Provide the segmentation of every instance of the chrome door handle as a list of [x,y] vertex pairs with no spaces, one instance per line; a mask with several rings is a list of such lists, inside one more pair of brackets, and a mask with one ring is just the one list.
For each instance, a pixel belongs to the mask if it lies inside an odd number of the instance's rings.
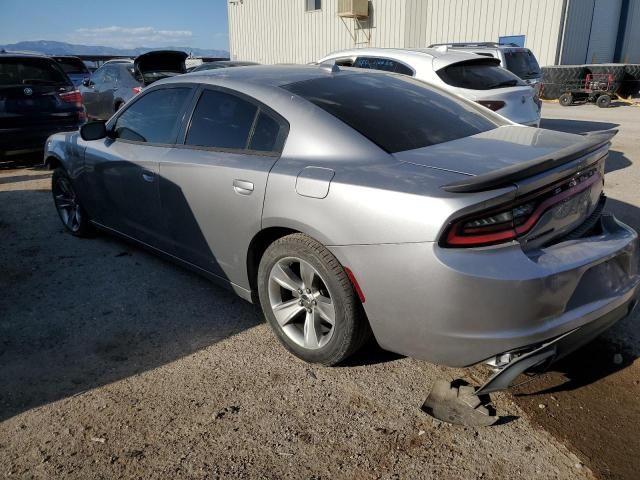
[[235,179],[233,182],[233,187],[236,193],[243,195],[249,195],[253,192],[254,188],[254,184],[251,182],[243,180]]
[[143,170],[142,175],[143,180],[147,182],[153,182],[155,178],[155,174],[152,172],[145,170]]

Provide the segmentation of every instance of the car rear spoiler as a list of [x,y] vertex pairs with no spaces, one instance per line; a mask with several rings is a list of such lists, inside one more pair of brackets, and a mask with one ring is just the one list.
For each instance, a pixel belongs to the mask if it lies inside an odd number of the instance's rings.
[[472,193],[495,189],[509,185],[517,181],[537,174],[567,163],[597,150],[609,142],[618,133],[618,129],[584,132],[585,140],[559,150],[549,156],[547,155],[518,164],[484,174],[470,177],[442,186],[444,190],[454,193]]

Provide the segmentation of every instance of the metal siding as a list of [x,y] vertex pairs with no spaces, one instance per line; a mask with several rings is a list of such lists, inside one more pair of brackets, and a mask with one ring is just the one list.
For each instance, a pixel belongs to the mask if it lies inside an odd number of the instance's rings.
[[[413,26],[407,34],[407,47],[423,47],[433,43],[472,41],[498,41],[499,36],[517,35],[522,34],[526,36],[525,46],[533,51],[541,65],[554,64],[562,12],[563,0],[423,0],[422,3],[426,9],[426,15],[420,15],[421,25]],[[413,14],[407,6],[408,14]],[[425,32],[421,36],[417,31]]]
[[[424,47],[432,43],[460,41],[497,41],[500,36],[525,34],[526,46],[534,52],[541,65],[554,64],[562,14],[563,0],[372,0],[374,12],[374,26],[371,30],[371,47]],[[232,59],[272,63],[306,63],[314,61],[335,50],[354,47],[354,42],[347,29],[337,15],[337,0],[323,0],[321,12],[304,12],[304,0],[245,0],[228,6],[229,20],[230,51]],[[575,53],[577,42],[568,41],[566,37],[563,59]],[[594,0],[568,0],[576,14],[585,9],[573,5],[588,3]],[[352,20],[346,19],[351,31],[355,32]],[[577,38],[579,33],[575,27],[571,32]],[[361,31],[360,40],[364,39]]]
[[618,29],[620,18],[621,0],[595,0],[595,8],[591,28],[591,34],[589,40],[589,45],[586,58],[586,63],[604,63],[613,62]]
[[629,8],[626,20],[626,27],[622,47],[620,60],[624,63],[629,63],[640,64],[640,0],[629,0]]
[[561,59],[561,64],[582,64],[586,62],[595,0],[569,0],[562,50]]
[[[333,51],[358,46],[389,47],[401,47],[405,45],[406,0],[372,0],[374,12],[374,28],[364,30],[371,32],[371,40],[369,45],[363,44],[355,45],[352,35],[356,32],[353,19],[345,19],[349,30],[337,16],[337,0],[322,0],[322,7],[320,11],[308,12],[304,10],[304,0],[245,0],[228,5],[230,53],[232,60],[254,61],[267,64],[280,63],[307,63],[315,61]],[[358,41],[367,41],[364,32],[360,30]]]

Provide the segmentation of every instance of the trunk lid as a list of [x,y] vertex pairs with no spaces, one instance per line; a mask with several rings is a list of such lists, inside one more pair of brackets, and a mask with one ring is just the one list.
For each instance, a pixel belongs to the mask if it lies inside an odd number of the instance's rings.
[[582,136],[518,126],[507,126],[473,136],[420,149],[394,154],[398,160],[428,167],[457,172],[461,175],[460,180],[443,186],[446,191],[467,196],[480,192],[499,189],[509,185],[516,185],[516,199],[509,208],[525,206],[531,213],[528,221],[517,226],[518,238],[524,245],[532,248],[547,244],[553,240],[560,238],[585,222],[594,212],[599,214],[603,187],[604,165],[608,151],[609,141],[616,132],[596,132]]
[[186,67],[185,62],[188,54],[181,51],[174,51],[166,50],[164,51],[154,51],[146,53],[137,57],[134,62],[134,70],[145,87],[160,79],[186,73]]

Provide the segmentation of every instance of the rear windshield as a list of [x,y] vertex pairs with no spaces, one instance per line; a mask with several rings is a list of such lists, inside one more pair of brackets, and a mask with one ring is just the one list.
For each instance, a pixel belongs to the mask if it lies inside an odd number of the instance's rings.
[[529,79],[539,77],[541,73],[539,65],[534,55],[528,50],[519,50],[515,51],[504,51],[506,62],[506,68],[522,79]]
[[464,62],[454,64],[437,71],[438,76],[446,83],[454,87],[475,90],[487,90],[526,85],[521,79],[509,71],[496,65],[492,62],[479,61],[475,60],[474,61]]
[[70,82],[63,71],[51,60],[39,58],[0,58],[0,86],[23,85],[69,85]]
[[58,58],[55,59],[60,67],[68,74],[88,74],[89,72],[87,68],[83,62],[79,59],[67,58]]
[[287,90],[306,99],[339,119],[366,137],[386,151],[391,153],[424,147],[473,135],[496,128],[496,124],[472,105],[411,78],[379,73],[343,74],[290,84],[282,87]]

